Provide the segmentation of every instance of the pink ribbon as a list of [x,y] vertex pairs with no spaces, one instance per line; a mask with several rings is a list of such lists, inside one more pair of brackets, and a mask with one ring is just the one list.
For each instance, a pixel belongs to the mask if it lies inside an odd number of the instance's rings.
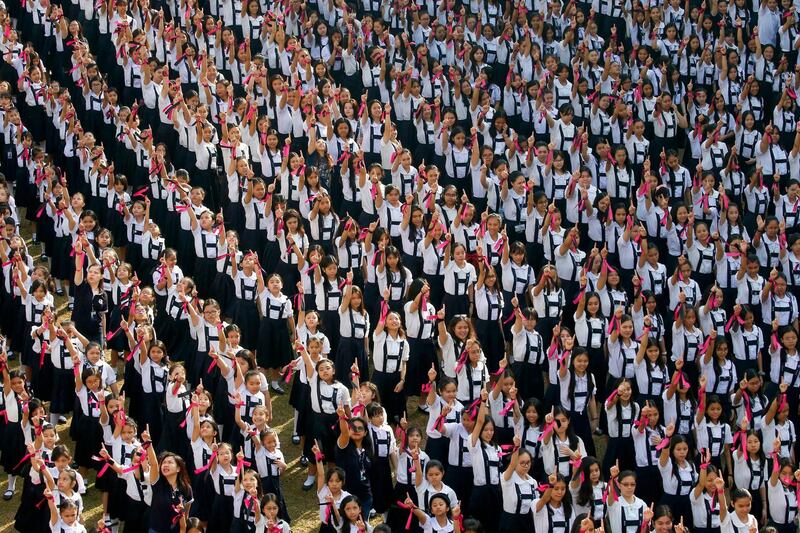
[[195,474],[199,474],[203,472],[208,470],[213,462],[216,458],[217,457],[217,453],[215,450],[211,455],[208,462],[202,467],[195,469]]
[[94,455],[90,458],[95,461],[104,463],[101,469],[98,471],[97,476],[98,478],[103,476],[109,468],[110,466],[109,462],[101,457],[95,456]]
[[406,530],[410,530],[414,514],[413,512],[416,507],[412,504],[410,505],[405,503],[398,500],[396,503],[401,508],[409,510],[409,512],[405,527]]

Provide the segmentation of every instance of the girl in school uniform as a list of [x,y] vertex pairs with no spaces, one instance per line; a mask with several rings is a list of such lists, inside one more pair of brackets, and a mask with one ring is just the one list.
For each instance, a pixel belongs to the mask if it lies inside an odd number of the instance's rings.
[[[406,327],[407,339],[409,346],[409,360],[406,373],[407,379],[406,390],[408,395],[419,395],[421,400],[425,397],[428,385],[427,370],[438,364],[438,359],[433,341],[433,337],[436,326],[437,316],[436,310],[428,298],[430,289],[425,280],[416,278],[409,286],[405,302],[403,306],[404,323]],[[427,409],[426,405],[421,401],[421,410]]]
[[701,376],[699,382],[700,386],[697,412],[695,419],[697,426],[697,450],[709,450],[713,464],[721,471],[725,471],[726,475],[732,475],[733,470],[730,452],[730,447],[732,443],[732,432],[730,427],[723,416],[723,408],[718,396],[705,393],[707,383],[706,376]]
[[[394,493],[395,501],[401,501],[404,496],[410,496],[416,505],[418,505],[416,492],[413,478],[416,472],[415,457],[419,457],[420,467],[424,470],[431,458],[421,449],[422,435],[422,430],[416,426],[409,427],[408,422],[403,418],[397,431],[399,437],[398,446],[398,455]],[[387,523],[393,527],[404,528],[407,517],[405,512],[399,505],[390,507]]]
[[369,316],[366,311],[362,292],[359,287],[348,283],[345,287],[339,311],[339,322],[340,342],[334,359],[338,372],[337,379],[350,389],[352,386],[350,370],[354,363],[363,374],[363,380],[367,379],[368,366],[367,355],[369,348],[369,340],[368,333],[370,329],[370,323]]
[[[740,489],[731,489],[730,497],[732,510],[725,513],[721,518],[721,533],[734,533],[738,531],[758,529],[758,522],[755,516],[751,512],[751,493],[746,490]],[[724,492],[720,492],[720,506],[725,500]]]
[[429,504],[429,510],[430,514],[416,506],[411,498],[407,497],[404,503],[405,506],[410,509],[410,513],[418,520],[419,526],[424,533],[449,533],[454,531],[454,519],[451,519],[451,510],[454,517],[460,515],[460,509],[457,502],[452,502],[443,494],[436,494],[431,497]]
[[390,504],[390,499],[393,493],[392,478],[393,465],[397,465],[397,443],[392,429],[386,422],[386,413],[383,407],[377,402],[371,402],[366,407],[366,414],[369,420],[367,428],[373,448],[371,469],[369,474],[373,508],[377,514],[382,514],[385,522],[388,518],[388,511]]
[[[335,426],[337,409],[343,405],[348,411],[350,407],[350,395],[348,389],[341,383],[335,380],[335,367],[329,359],[321,358],[315,362],[311,359],[310,351],[303,348],[301,344],[296,343],[295,348],[300,354],[311,391],[310,402],[314,417],[313,432],[314,441],[318,442],[322,447],[323,454],[330,462],[334,456],[334,446],[335,434],[331,426]],[[310,475],[305,484],[313,487],[314,477]],[[308,436],[305,441],[309,441]]]
[[[793,486],[793,480],[800,478],[800,472],[793,469],[793,463],[789,459],[773,456],[774,465],[770,476],[767,482],[768,512],[768,524],[773,527],[780,533],[788,533],[793,530],[796,517],[798,513],[797,508],[798,500],[796,492]],[[773,446],[776,450],[780,444],[776,439]],[[784,483],[785,479],[792,484]]]
[[210,211],[204,210],[198,217],[193,209],[189,207],[186,211],[189,217],[194,244],[194,251],[196,259],[193,271],[198,293],[201,298],[207,298],[211,296],[211,289],[215,284],[217,274],[216,261],[221,251],[226,249],[226,238],[221,214],[215,218]]
[[261,500],[261,507],[260,518],[256,523],[255,533],[291,533],[290,525],[279,517],[279,507],[277,497],[272,494],[265,494]]
[[498,533],[511,533],[522,530],[526,527],[530,527],[531,512],[538,484],[530,474],[532,455],[525,449],[520,449],[521,439],[515,435],[514,440],[514,446],[509,463],[500,480],[502,495],[502,513],[499,520]]
[[698,481],[698,474],[694,464],[690,459],[690,450],[688,440],[681,435],[675,433],[675,424],[669,424],[666,429],[666,439],[669,439],[669,443],[661,449],[658,465],[661,476],[663,495],[661,503],[669,506],[672,511],[674,519],[684,522],[688,525],[692,524],[692,505],[690,499],[690,494]]
[[109,173],[112,175],[108,177],[106,201],[106,210],[99,210],[106,213],[105,225],[111,232],[117,247],[117,253],[124,258],[126,249],[126,231],[124,219],[126,211],[131,200],[130,195],[125,191],[128,187],[127,177],[119,174],[113,175],[113,166]]
[[[309,341],[313,338],[318,339],[322,344],[322,357],[330,358],[331,347],[328,338],[320,329],[320,316],[318,312],[313,310],[307,312],[301,306],[298,310],[296,333],[296,339],[307,348]],[[301,298],[296,299],[302,302]]]
[[110,309],[108,322],[106,328],[108,332],[106,336],[106,346],[111,349],[111,363],[116,366],[120,353],[124,352],[128,344],[128,340],[121,330],[120,323],[123,318],[131,318],[132,312],[131,305],[134,295],[135,272],[131,264],[124,262],[117,265],[109,265],[107,269],[111,285],[111,290],[109,294]]
[[[732,452],[734,464],[734,483],[737,490],[748,492],[750,497],[750,513],[766,524],[767,519],[766,492],[766,483],[768,479],[768,470],[769,466],[761,444],[761,440],[758,434],[752,430],[747,430],[747,423],[743,419],[739,435],[740,443],[738,448]],[[735,510],[737,498],[732,496]]]
[[519,420],[515,421],[517,425],[514,433],[520,435],[521,443],[522,447],[530,453],[533,460],[533,463],[531,467],[535,477],[540,478],[544,476],[543,463],[541,455],[541,441],[540,437],[542,434],[544,417],[539,415],[542,411],[542,404],[537,398],[529,398],[522,407],[521,411],[522,415]]
[[[301,357],[297,357],[286,366],[287,380],[297,370],[288,404],[294,408],[294,424],[292,438],[293,444],[302,444],[304,452],[301,458],[301,464],[310,461],[310,455],[306,453],[311,447],[310,441],[314,433],[315,421],[310,403],[311,391],[309,387],[309,377],[306,373],[306,368]],[[300,344],[315,366],[322,358],[323,342],[315,336],[309,339],[305,345]],[[309,468],[308,478],[304,486],[313,481],[313,465],[307,464]]]
[[507,359],[503,358],[500,363],[500,369],[497,374],[497,378],[491,390],[489,398],[490,415],[495,423],[496,441],[503,445],[507,445],[511,443],[516,428],[521,418],[520,406],[517,400],[519,392],[515,386],[514,375],[507,367]]
[[259,367],[268,370],[265,374],[272,377],[270,385],[273,391],[282,394],[283,390],[278,382],[280,368],[284,367],[290,360],[290,335],[294,336],[294,324],[292,304],[289,298],[283,294],[283,280],[279,274],[271,274],[265,282],[260,267],[256,270],[261,318],[258,337],[259,341],[256,351]]
[[610,332],[607,339],[608,360],[609,364],[607,384],[614,380],[625,378],[631,380],[635,377],[635,365],[637,353],[640,351],[641,345],[633,336],[634,330],[633,322],[630,316],[623,313],[623,308],[617,308],[609,325]]
[[594,396],[596,388],[593,376],[588,372],[589,356],[584,348],[578,347],[573,349],[569,369],[562,360],[559,370],[560,407],[568,413],[571,427],[575,434],[585,445],[589,455],[594,456],[595,452],[592,434],[598,420]]
[[147,221],[143,226],[143,232],[141,238],[140,255],[141,253],[141,263],[138,271],[140,279],[147,279],[159,265],[158,259],[166,248],[166,241],[162,234],[159,226],[150,220],[150,209],[151,203],[149,197],[144,200],[146,205],[145,220]]
[[[345,475],[343,470],[338,467],[331,467],[326,472],[322,461],[317,461],[316,465],[317,479],[317,495],[320,507],[319,514],[321,522],[320,533],[337,533],[336,524],[341,523],[341,518],[339,510],[344,499],[351,495],[343,489]],[[321,456],[321,449],[315,444],[312,449],[315,456]]]
[[638,533],[652,520],[653,514],[652,505],[649,509],[645,502],[634,494],[636,487],[640,484],[637,478],[637,474],[632,471],[621,471],[616,478],[612,478],[615,482],[609,483],[608,506],[607,519],[611,530],[623,533]]
[[[279,447],[278,437],[276,431],[270,427],[258,434],[251,437],[255,447],[255,464],[260,480],[262,490],[268,494],[274,494],[279,507],[279,517],[287,523],[291,522],[281,488],[280,477],[287,468],[284,456]],[[245,455],[240,451],[243,460]]]
[[570,461],[578,457],[583,457],[587,455],[583,440],[575,434],[566,410],[561,407],[553,407],[545,417],[541,451],[543,459],[545,473],[549,475],[553,473],[558,473],[566,478],[571,475]]
[[[357,533],[361,532],[372,533],[373,528],[364,518],[364,509],[360,500],[357,496],[350,494],[342,500],[338,513],[339,521],[335,529],[340,533]],[[282,531],[282,533],[289,533],[288,528]],[[268,530],[273,532],[273,529]]]
[[[775,453],[782,458],[793,459],[796,436],[795,424],[789,418],[790,407],[786,398],[788,390],[788,384],[784,382],[779,385],[778,392],[764,416],[762,430],[765,454],[770,456]],[[780,447],[773,448],[772,443],[780,439]]]
[[430,501],[433,496],[437,494],[442,494],[446,495],[449,501],[458,501],[458,498],[454,490],[443,482],[445,470],[444,465],[440,462],[436,460],[430,460],[423,470],[421,463],[421,457],[417,454],[413,454],[414,462],[414,480],[417,500],[417,504],[420,508],[428,512],[430,508]]
[[728,359],[729,345],[726,336],[719,336],[716,330],[712,330],[707,339],[708,345],[701,361],[702,370],[707,379],[707,393],[717,395],[723,407],[723,419],[729,419],[731,411],[731,393],[737,388],[738,380],[735,365]]
[[639,349],[636,355],[636,359],[634,364],[635,382],[638,393],[638,403],[649,402],[655,405],[661,405],[662,394],[669,380],[669,373],[661,353],[661,349],[657,340],[650,336],[650,330],[651,322],[649,317],[644,317],[645,325]]
[[421,243],[422,259],[421,275],[427,281],[430,288],[430,301],[436,308],[442,305],[444,293],[444,258],[446,245],[450,241],[447,231],[439,221],[439,212],[435,211],[431,218],[423,242]]
[[498,367],[498,362],[505,351],[505,344],[503,328],[501,322],[502,313],[504,308],[503,294],[499,289],[499,281],[494,268],[486,269],[480,251],[478,257],[479,272],[476,283],[473,287],[473,297],[476,319],[476,335],[484,348],[484,352],[488,354],[488,364],[490,372],[495,372]]
[[386,247],[380,255],[378,264],[375,268],[375,273],[377,280],[378,293],[382,295],[384,290],[389,289],[390,291],[389,308],[394,311],[401,312],[405,297],[412,282],[412,276],[410,271],[403,265],[401,255],[398,249],[391,245]]
[[49,334],[49,324],[56,319],[51,315],[54,301],[53,295],[49,293],[46,280],[29,278],[25,268],[17,262],[14,267],[14,276],[24,310],[25,315],[21,314],[20,331],[29,333],[22,361],[34,378],[32,385],[39,394],[41,400],[51,400],[50,390],[52,385],[52,378],[53,370],[50,366],[49,362],[42,357],[47,351],[54,338],[44,339],[44,349],[35,350],[34,343],[43,334]]
[[174,363],[170,365],[164,398],[164,413],[161,438],[155,444],[158,449],[162,451],[178,450],[182,457],[188,456],[189,442],[187,434],[182,425],[185,421],[189,408],[191,393],[191,384],[187,382],[187,375],[184,366],[180,363]]
[[[244,533],[255,530],[256,524],[261,519],[261,509],[260,500],[264,492],[259,484],[258,473],[251,469],[240,469],[234,485],[233,500],[233,517],[231,528],[231,533]],[[237,457],[237,464],[243,464],[244,456],[240,453]]]
[[257,268],[259,271],[257,256],[253,254],[248,254],[243,257],[240,264],[235,253],[231,258],[231,277],[234,287],[234,299],[231,315],[231,322],[237,325],[240,329],[241,346],[250,349],[255,349],[257,345],[259,327],[258,314],[256,304],[259,294]]
[[[373,364],[375,370],[371,380],[377,385],[379,394],[386,409],[388,421],[399,421],[403,414],[406,402],[405,387],[406,365],[409,358],[409,347],[399,314],[392,311],[385,315],[378,323],[373,334]],[[388,300],[388,289],[384,294],[384,301]]]
[[474,266],[466,261],[466,247],[462,244],[452,244],[452,234],[448,233],[444,237],[446,241],[442,258],[444,269],[444,303],[446,311],[446,321],[457,315],[468,314],[470,309],[470,300],[474,298],[474,287],[477,277]]
[[[667,435],[664,426],[659,424],[660,420],[660,413],[658,408],[646,403],[641,410],[641,417],[635,424],[635,430],[632,434],[636,453],[636,477],[643,479],[657,479],[658,474],[658,458],[659,454],[657,447]],[[661,487],[648,483],[641,483],[636,485],[636,492],[644,501],[653,503],[661,498]]]
[[[480,395],[481,390],[489,380],[489,375],[485,357],[480,342],[470,337],[465,343],[464,349],[457,360],[453,359],[445,359],[442,364],[444,372],[454,374],[458,385],[457,399],[472,410],[476,408]],[[505,369],[505,360],[501,360],[501,368]]]
[[[732,318],[733,322],[729,331],[733,346],[734,364],[738,374],[744,375],[747,369],[758,371],[759,367],[759,361],[762,361],[762,354],[765,346],[763,330],[755,324],[755,316],[748,305],[742,305],[736,304],[733,309],[733,316],[737,318]],[[738,318],[741,318],[741,323]]]
[[631,381],[624,378],[615,382],[616,385],[606,400],[604,405],[607,422],[607,426],[609,438],[609,444],[603,460],[603,469],[606,473],[610,472],[612,465],[617,464],[621,470],[632,470],[636,468],[635,457],[635,451],[632,436],[634,429],[634,423],[640,419],[641,408],[633,399]]
[[537,329],[542,334],[543,346],[549,346],[552,340],[552,330],[559,323],[565,302],[564,292],[561,288],[559,279],[555,269],[550,266],[545,266],[537,283],[530,292],[532,302],[537,314]]
[[126,252],[125,257],[126,261],[132,265],[134,271],[144,276],[144,271],[140,271],[142,259],[141,251],[142,249],[142,240],[145,227],[151,222],[145,217],[146,213],[146,208],[145,201],[140,198],[135,198],[129,209],[125,204],[123,211],[123,219],[127,244],[125,248]]
[[196,393],[191,404],[190,414],[192,421],[192,432],[190,436],[191,446],[191,458],[193,466],[191,480],[191,484],[194,500],[191,511],[191,516],[197,518],[204,523],[208,521],[214,496],[214,490],[211,486],[209,471],[213,454],[217,445],[218,427],[212,418],[208,417],[201,418],[198,397]]
[[402,249],[404,263],[416,277],[422,272],[423,260],[423,242],[426,236],[423,212],[419,205],[413,204],[414,196],[410,194],[405,197],[406,202],[403,211],[403,219],[400,224]]
[[[91,341],[97,342],[101,340],[102,334],[102,324],[108,308],[108,302],[105,292],[102,287],[102,271],[92,252],[84,246],[85,241],[75,245],[76,270],[74,277],[74,299],[73,314],[77,329]],[[83,265],[84,253],[88,254],[89,260],[89,265],[84,277],[84,270]]]
[[581,277],[581,290],[574,315],[576,340],[578,345],[586,348],[590,363],[589,369],[598,385],[596,396],[603,399],[606,395],[606,381],[603,377],[607,374],[608,364],[603,349],[607,333],[608,323],[602,312],[601,297],[595,292],[589,292],[586,275]]
[[568,492],[567,481],[563,476],[553,472],[548,478],[548,486],[539,498],[535,499],[532,506],[534,517],[534,530],[549,531],[556,533],[566,533],[571,531],[574,518],[570,493]]
[[70,500],[64,500],[57,506],[52,490],[48,488],[44,492],[44,496],[47,501],[50,512],[50,530],[54,533],[86,533],[86,529],[79,521],[80,512],[78,506]]
[[[430,385],[426,401],[428,416],[428,422],[426,428],[427,441],[425,450],[431,459],[443,462],[447,462],[447,451],[449,447],[449,438],[441,432],[442,424],[454,422],[459,420],[464,407],[456,398],[458,389],[455,379],[444,376],[437,382],[437,372],[433,364],[428,371],[428,384]],[[445,410],[445,405],[451,409]]]
[[[136,339],[133,332],[126,328],[126,332],[131,352],[135,358],[135,365],[141,384],[142,393],[141,420],[142,424],[149,429],[155,440],[159,443],[162,432],[163,408],[163,401],[166,391],[169,370],[166,347],[162,341],[152,339],[152,331],[146,327],[140,327],[135,329]],[[123,324],[127,327],[127,321]]]
[[472,515],[486,525],[486,531],[490,533],[496,531],[496,521],[493,516],[501,502],[500,475],[500,464],[501,452],[500,448],[496,443],[496,429],[489,408],[489,393],[484,389],[481,393],[481,401],[474,427],[469,437],[469,450],[471,458],[474,487],[471,494],[469,508]]
[[511,329],[512,337],[512,369],[520,398],[528,398],[535,397],[541,402],[544,398],[544,383],[543,374],[545,359],[545,350],[542,336],[537,330],[537,312],[532,308],[526,308],[520,311],[518,298],[516,294],[512,299],[512,306],[514,310],[514,323]]
[[444,319],[445,315],[445,309],[441,309],[437,312],[438,324],[438,343],[441,350],[441,369],[445,376],[456,379],[456,366],[459,361],[465,361],[467,353],[466,348],[467,341],[475,337],[471,321],[465,316],[456,316],[451,319],[447,326]]
[[321,260],[318,267],[313,271],[316,299],[316,308],[321,317],[322,329],[330,343],[334,355],[338,349],[340,330],[340,321],[339,312],[342,301],[342,290],[348,283],[352,283],[354,276],[352,272],[348,272],[345,279],[340,278],[338,264],[334,256],[328,255]]
[[55,322],[51,320],[50,327],[50,337],[52,341],[50,347],[50,357],[53,368],[53,388],[50,406],[50,423],[55,426],[59,423],[60,417],[72,412],[74,405],[74,384],[72,358],[69,351],[68,344],[72,344],[77,350],[84,350],[88,341],[78,333],[72,321],[62,321],[57,330]]
[[720,522],[726,516],[728,509],[724,499],[725,483],[721,473],[709,462],[708,452],[700,465],[698,481],[689,496],[691,504],[693,531],[704,533],[720,532]]
[[[213,394],[217,393],[219,389],[224,389],[219,369],[214,368],[210,354],[219,350],[220,339],[227,324],[221,320],[221,311],[219,303],[211,297],[205,300],[195,300],[196,305],[187,306],[192,337],[196,340],[196,350],[192,357],[186,361],[186,371],[188,383],[199,384],[205,376],[205,387]],[[220,418],[220,423],[228,423],[231,421]],[[197,307],[201,302],[202,308]]]
[[667,424],[674,423],[676,427],[676,433],[684,435],[693,445],[695,441],[694,432],[694,413],[696,412],[697,402],[691,390],[691,386],[683,372],[684,363],[683,359],[678,359],[675,363],[675,371],[668,387],[662,394],[665,420]]
[[[604,519],[607,508],[605,496],[608,490],[608,484],[603,479],[600,463],[594,457],[587,457],[573,463],[573,472],[572,479],[569,483],[569,489],[575,517],[584,514],[589,517],[593,524],[600,524]],[[614,466],[613,475],[618,475],[619,469]]]
[[353,271],[353,282],[360,286],[364,285],[362,273],[364,265],[365,252],[364,245],[360,238],[362,230],[353,218],[345,218],[337,231],[337,235],[334,240],[338,267],[340,276],[344,277],[349,271]]
[[[98,455],[102,441],[102,431],[99,420],[100,416],[100,403],[105,401],[105,392],[102,386],[101,374],[98,369],[90,367],[82,369],[81,373],[75,372],[75,391],[81,410],[81,416],[77,422],[81,429],[75,433],[76,445],[76,461],[84,476],[89,468],[97,468],[97,463],[91,458]],[[77,355],[73,354],[73,368],[83,368]]]
[[298,268],[299,258],[304,257],[309,248],[309,242],[299,213],[293,209],[285,210],[279,207],[274,210],[275,228],[278,244],[278,260],[274,270],[282,276],[288,295],[294,295],[297,282],[301,280]]
[[208,470],[214,493],[208,525],[209,529],[215,531],[226,531],[230,529],[233,518],[234,489],[238,478],[237,468],[233,464],[233,456],[232,449],[229,444],[223,443],[211,448],[217,454],[212,456],[210,466]]

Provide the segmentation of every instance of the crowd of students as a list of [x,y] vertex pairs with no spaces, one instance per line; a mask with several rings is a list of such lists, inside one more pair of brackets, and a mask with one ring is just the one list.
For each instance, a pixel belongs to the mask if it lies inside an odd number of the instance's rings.
[[[14,526],[19,532],[290,532],[283,451],[275,427],[289,422],[309,495],[291,506],[318,505],[320,532],[609,533],[797,533],[800,474],[795,446],[800,418],[800,355],[797,350],[800,283],[800,129],[797,118],[799,25],[793,0],[614,1],[554,0],[112,0],[21,0],[0,8],[0,115],[1,309],[0,462],[8,475],[4,501],[21,495]],[[104,515],[96,525],[83,520],[86,489],[100,493]],[[288,392],[293,419],[273,416],[272,398]],[[56,428],[66,423],[73,446],[64,445]],[[35,258],[20,230],[42,248]]]

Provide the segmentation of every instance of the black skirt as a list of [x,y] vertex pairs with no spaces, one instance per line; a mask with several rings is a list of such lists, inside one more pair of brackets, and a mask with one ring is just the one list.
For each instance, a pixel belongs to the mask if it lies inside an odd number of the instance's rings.
[[204,258],[196,258],[194,261],[194,273],[193,275],[198,294],[202,298],[208,298],[213,296],[212,289],[215,283],[217,275],[216,262],[216,258],[212,259]]
[[201,468],[205,465],[195,465],[195,470],[191,470],[192,478],[192,493],[194,500],[190,512],[190,516],[198,518],[200,521],[207,522],[211,514],[211,509],[216,493],[213,486],[211,477],[207,470],[201,472],[196,474],[194,473],[197,468]]
[[357,362],[361,374],[360,381],[364,381],[368,380],[368,370],[369,372],[368,360],[363,339],[348,337],[344,337],[340,339],[334,359],[336,370],[336,379],[346,386],[350,390],[353,386],[351,375],[351,369],[353,362]]
[[71,280],[74,275],[74,261],[70,261],[69,253],[71,249],[71,236],[54,237],[53,248],[51,256],[51,273],[54,278],[62,280]]
[[405,388],[407,396],[419,396],[421,403],[425,401],[427,393],[420,392],[422,385],[428,383],[428,378],[427,374],[433,364],[438,371],[439,364],[436,352],[436,347],[432,339],[422,339],[407,337],[409,345],[409,359],[407,363],[406,381]]
[[388,457],[374,457],[370,474],[371,478],[370,483],[373,497],[372,508],[378,513],[383,513],[389,510],[393,493],[391,467]]
[[234,298],[230,315],[231,321],[239,327],[241,332],[240,343],[241,346],[251,350],[255,349],[258,341],[259,325],[259,313],[255,302],[251,301]]
[[18,475],[30,464],[26,461],[20,464],[20,462],[26,454],[26,446],[22,428],[20,423],[7,423],[5,430],[2,451],[0,455],[0,462],[4,468],[5,472],[10,475]]
[[229,531],[233,520],[233,497],[216,494],[211,507],[211,515],[208,521],[208,532],[218,532],[223,533]]
[[257,362],[260,367],[276,369],[284,366],[292,360],[293,353],[290,342],[286,319],[273,319],[262,317],[260,322],[257,351]]
[[73,409],[75,392],[75,381],[74,374],[72,369],[63,369],[53,368],[53,384],[50,411],[51,413],[66,414],[70,413]]
[[[99,419],[81,414],[78,420],[74,438],[76,442],[75,449],[75,461],[81,467],[96,469],[102,468],[92,457],[98,455],[101,447],[102,439],[102,430]],[[74,416],[72,426],[76,424]]]

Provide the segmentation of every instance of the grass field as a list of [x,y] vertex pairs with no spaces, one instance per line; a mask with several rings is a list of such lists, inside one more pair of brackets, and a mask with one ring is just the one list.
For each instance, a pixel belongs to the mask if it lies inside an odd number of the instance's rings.
[[[273,427],[278,431],[282,449],[289,467],[282,477],[281,484],[292,521],[292,530],[296,533],[310,533],[319,529],[318,504],[314,490],[307,492],[302,491],[302,484],[306,477],[306,468],[302,467],[299,462],[301,447],[291,443],[293,423],[293,409],[288,405],[289,391],[288,386],[285,394],[281,396],[273,394]],[[83,522],[89,530],[102,515],[99,491],[94,490],[94,480],[91,476],[87,481],[88,492],[84,499],[85,510],[83,516]],[[23,480],[17,480],[15,497],[10,502],[0,501],[0,533],[14,532],[14,516],[18,506]],[[411,398],[408,405],[409,423],[424,426],[426,419],[417,409],[417,398]],[[27,221],[23,221],[21,233],[28,239],[29,253],[39,261],[41,251],[39,246],[33,246],[30,242],[30,234]],[[58,428],[61,442],[74,451],[74,444],[68,434],[68,425],[63,425]],[[57,298],[58,313],[61,318],[69,316],[66,298]],[[598,456],[602,457],[606,442],[604,438],[595,438]],[[7,482],[4,474],[0,482],[0,495],[6,490]]]

